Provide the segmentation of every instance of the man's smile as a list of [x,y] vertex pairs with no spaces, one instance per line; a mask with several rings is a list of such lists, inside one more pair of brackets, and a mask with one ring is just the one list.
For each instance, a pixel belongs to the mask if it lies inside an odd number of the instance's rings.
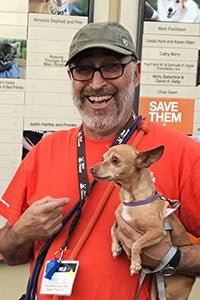
[[111,93],[110,95],[96,96],[88,96],[86,97],[92,105],[92,106],[97,107],[98,105],[98,107],[102,106],[100,107],[104,106],[112,99],[113,95]]

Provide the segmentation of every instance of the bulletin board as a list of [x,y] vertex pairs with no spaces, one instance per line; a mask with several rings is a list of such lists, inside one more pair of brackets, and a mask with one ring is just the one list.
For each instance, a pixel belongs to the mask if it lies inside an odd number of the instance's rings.
[[89,22],[93,22],[94,0],[21,0],[19,1],[0,1],[0,193],[2,194],[17,168],[26,152],[36,142],[46,134],[50,132],[62,129],[67,129],[75,126],[80,122],[80,118],[73,104],[70,80],[68,78],[65,65],[67,58],[68,49],[73,36],[77,30]]
[[164,126],[170,126],[179,130],[186,134],[191,136],[200,141],[200,63],[199,59],[200,51],[200,0],[176,1],[163,1],[151,0],[145,1],[141,0],[139,6],[139,16],[137,46],[141,61],[141,82],[139,91],[138,106],[138,110],[140,114],[147,116],[150,121],[158,123]]

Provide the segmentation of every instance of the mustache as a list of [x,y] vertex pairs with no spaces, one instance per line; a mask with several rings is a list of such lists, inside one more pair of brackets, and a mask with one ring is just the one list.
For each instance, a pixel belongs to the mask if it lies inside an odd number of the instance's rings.
[[114,94],[116,93],[116,89],[112,88],[105,87],[105,88],[103,87],[97,90],[94,90],[94,89],[90,87],[90,88],[88,87],[87,89],[86,87],[83,93],[83,96],[87,97],[94,96],[99,97],[97,96],[107,95]]

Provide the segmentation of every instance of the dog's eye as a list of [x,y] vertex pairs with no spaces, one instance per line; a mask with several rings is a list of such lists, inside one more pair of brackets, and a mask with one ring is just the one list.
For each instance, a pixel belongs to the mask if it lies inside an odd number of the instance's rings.
[[176,3],[180,3],[180,0],[176,0]]
[[118,157],[114,156],[111,158],[111,163],[115,165],[116,165],[120,162],[119,161]]

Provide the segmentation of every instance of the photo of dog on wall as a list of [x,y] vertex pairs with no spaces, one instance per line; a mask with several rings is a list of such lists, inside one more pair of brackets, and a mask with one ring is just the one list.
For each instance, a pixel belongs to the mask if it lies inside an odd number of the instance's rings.
[[67,16],[71,15],[82,16],[88,16],[89,4],[89,0],[29,0],[29,12],[32,13],[50,14]]
[[156,21],[171,22],[175,22],[196,23],[200,23],[200,0],[147,0],[149,1],[145,1],[145,17],[150,20]]
[[68,0],[30,0],[29,5],[29,12],[43,13],[48,14],[65,15],[69,15],[69,11],[68,6],[69,5]]

